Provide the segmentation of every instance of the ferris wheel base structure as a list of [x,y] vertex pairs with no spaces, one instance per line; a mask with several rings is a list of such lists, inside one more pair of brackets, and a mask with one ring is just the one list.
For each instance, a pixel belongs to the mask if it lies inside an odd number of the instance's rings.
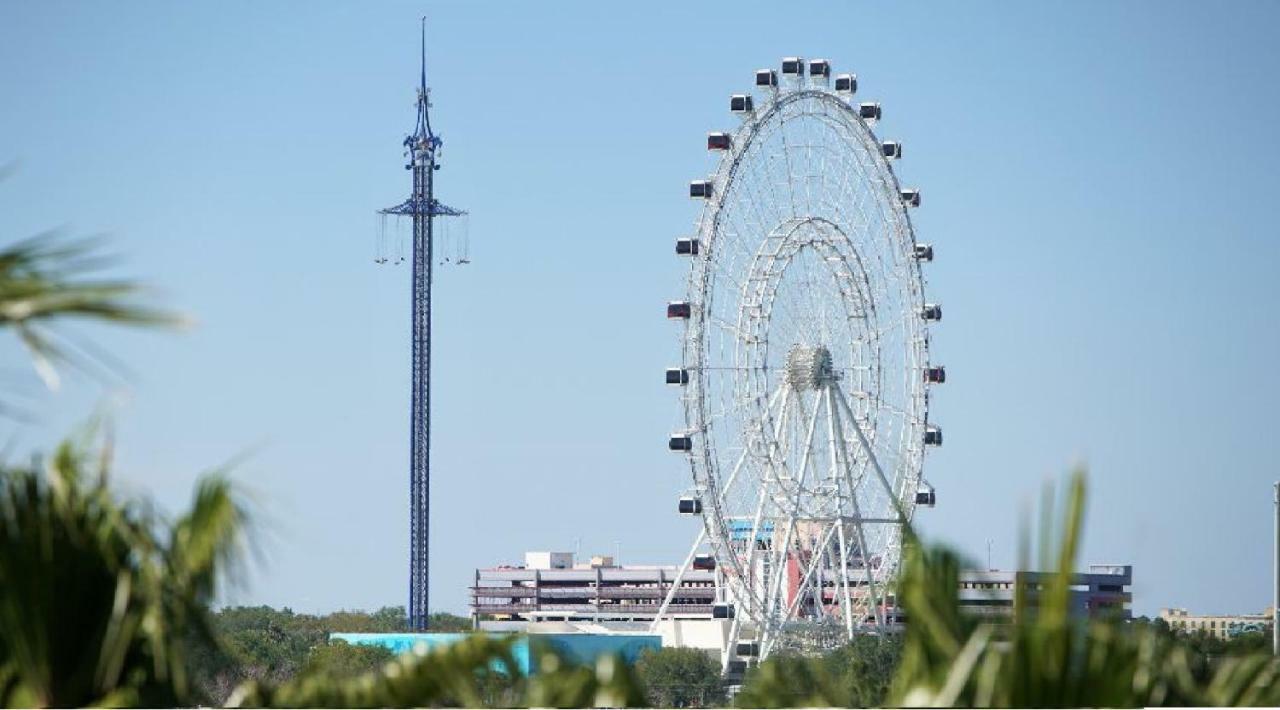
[[654,621],[654,631],[668,622],[686,571],[715,571],[717,595],[711,614],[724,625],[721,665],[727,674],[780,650],[820,650],[845,643],[859,633],[887,633],[898,625],[894,592],[903,538],[917,506],[933,507],[937,492],[922,478],[925,450],[942,444],[942,430],[929,419],[930,391],[946,381],[946,369],[930,361],[930,328],[942,319],[942,305],[926,300],[923,265],[934,260],[934,245],[917,242],[910,213],[922,204],[920,189],[900,186],[892,164],[904,156],[903,143],[876,136],[882,105],[854,100],[859,80],[852,74],[833,75],[828,60],[787,57],[779,68],[756,71],[754,92],[729,95],[729,111],[740,121],[737,129],[708,132],[706,147],[716,166],[709,176],[690,181],[687,195],[702,206],[693,234],[676,238],[675,254],[688,262],[687,296],[667,303],[666,317],[682,326],[682,363],[665,371],[665,382],[679,391],[686,426],[668,437],[668,449],[686,458],[693,480],[677,504],[679,514],[698,517],[704,523]]

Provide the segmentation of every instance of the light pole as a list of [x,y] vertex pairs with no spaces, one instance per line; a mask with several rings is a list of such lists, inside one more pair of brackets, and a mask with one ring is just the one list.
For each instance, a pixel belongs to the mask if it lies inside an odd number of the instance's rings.
[[1280,657],[1280,623],[1276,623],[1280,620],[1280,482],[1275,482],[1273,486],[1274,526],[1273,557],[1273,597],[1272,614],[1273,636],[1273,654]]

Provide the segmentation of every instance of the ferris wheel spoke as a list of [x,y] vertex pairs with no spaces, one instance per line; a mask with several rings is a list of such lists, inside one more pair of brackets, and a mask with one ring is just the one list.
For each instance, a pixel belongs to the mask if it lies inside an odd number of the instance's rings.
[[718,422],[727,421],[732,417],[741,417],[742,410],[763,398],[759,397],[735,398],[730,400],[725,407],[717,411],[712,412],[707,415],[706,422],[702,428],[704,432],[715,429]]
[[920,313],[903,313],[898,317],[893,319],[885,326],[874,331],[876,340],[883,340],[887,336],[896,332],[900,329],[906,328],[909,319],[919,319]]
[[[767,233],[767,221],[760,213],[760,202],[751,188],[740,188],[734,196],[735,200],[730,206],[745,202],[746,209],[735,209],[731,213],[726,226],[731,228],[717,235],[717,241],[723,241],[718,248],[731,249],[735,260],[741,260],[749,263],[757,253],[747,245],[745,235],[750,235]],[[741,194],[744,189],[749,192],[745,195]],[[720,240],[723,235],[728,240]],[[718,247],[713,242],[713,249]],[[740,289],[742,284],[738,283]]]
[[[887,235],[894,231],[891,224],[885,217],[882,199],[875,199],[875,193],[880,192],[883,199],[883,190],[878,187],[884,183],[882,178],[869,177],[876,173],[877,161],[882,160],[878,155],[873,158],[869,147],[863,144],[860,150],[854,150],[861,174],[868,177],[861,183],[871,189],[859,191],[859,199],[855,210],[864,226],[883,225],[883,229],[871,229],[867,231],[873,235]],[[882,250],[878,248],[874,250],[876,259],[872,260],[879,269],[881,278],[876,281],[883,283],[888,283],[888,271],[885,266]],[[868,199],[872,202],[872,206],[878,219],[873,219],[869,216],[866,203]],[[888,246],[890,252],[896,252],[891,242]],[[880,245],[878,240],[874,243]]]
[[786,168],[786,185],[791,207],[791,217],[797,216],[798,212],[795,195],[794,184],[795,179],[791,163],[791,155],[787,139],[787,124],[786,115],[782,116],[779,132],[781,138],[784,160]]
[[[775,193],[761,194],[759,188],[760,183],[768,184],[771,180],[770,161],[763,161],[754,165],[752,171],[748,174],[748,178],[764,178],[762,179],[748,179],[745,184],[747,210],[742,210],[744,218],[752,219],[758,234],[767,234],[773,226],[782,221],[785,215],[785,211],[779,209],[776,200],[768,199],[767,195]],[[772,211],[772,215],[766,214],[766,211]]]
[[844,394],[850,397],[869,402],[877,409],[902,417],[907,422],[913,422],[912,415],[908,412],[901,408],[893,405],[881,398],[875,397],[869,393],[861,391],[849,391]]
[[730,334],[743,342],[747,342],[746,337],[739,329],[738,324],[729,322],[718,316],[711,316],[708,320],[715,326]]
[[[742,452],[721,489],[720,494],[720,498],[722,502],[726,499],[738,477],[738,475],[747,461],[750,452],[748,446],[744,446]],[[779,389],[772,397],[767,405],[767,410],[772,410],[777,404],[783,393],[783,389]]]

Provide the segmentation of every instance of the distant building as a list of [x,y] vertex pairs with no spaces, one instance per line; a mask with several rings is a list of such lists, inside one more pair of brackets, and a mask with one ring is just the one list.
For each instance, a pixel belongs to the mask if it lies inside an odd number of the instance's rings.
[[1159,618],[1165,621],[1173,631],[1184,633],[1204,632],[1221,639],[1228,639],[1244,633],[1271,633],[1273,616],[1273,609],[1269,607],[1266,611],[1259,614],[1229,615],[1194,615],[1181,608],[1165,608],[1160,610]]
[[[959,600],[962,610],[979,615],[1007,615],[1012,613],[1015,591],[1021,588],[1025,593],[1027,606],[1032,609],[1038,606],[1041,595],[1054,573],[1026,571],[967,570],[960,573]],[[1132,565],[1090,565],[1087,572],[1074,574],[1071,581],[1070,607],[1073,617],[1110,617],[1124,619],[1131,618],[1132,586]]]
[[[571,552],[527,552],[524,565],[477,569],[471,589],[471,614],[477,628],[496,631],[522,631],[553,623],[577,624],[598,631],[610,629],[633,633],[649,628],[672,587],[679,571],[677,566],[620,566],[609,556],[593,557],[589,563],[577,564]],[[1015,590],[1023,589],[1029,609],[1036,608],[1051,573],[1022,571],[970,570],[961,572],[958,595],[962,610],[989,617],[1012,614]],[[1074,616],[1131,618],[1132,565],[1091,565],[1087,571],[1072,576],[1070,606]],[[695,562],[685,573],[664,618],[675,617],[689,630],[699,621],[713,621],[712,606],[717,600],[715,565]],[[894,623],[902,618],[890,596],[885,618]]]
[[[527,552],[524,566],[504,566],[476,570],[471,593],[471,613],[478,627],[495,630],[517,630],[530,622],[557,621],[561,622],[584,621],[616,625],[652,622],[678,574],[677,566],[620,566],[609,556],[594,556],[589,563],[577,564],[571,552]],[[710,618],[716,591],[716,578],[713,570],[691,569],[685,572],[678,592],[667,611],[679,617]]]

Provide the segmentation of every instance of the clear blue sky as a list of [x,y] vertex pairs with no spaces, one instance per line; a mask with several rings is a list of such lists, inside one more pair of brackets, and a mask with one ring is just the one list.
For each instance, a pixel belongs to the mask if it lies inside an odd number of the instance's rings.
[[428,14],[435,125],[447,141],[440,196],[471,211],[472,265],[440,275],[437,298],[432,606],[462,612],[472,568],[514,561],[527,548],[621,552],[623,562],[673,562],[684,553],[697,524],[673,513],[688,472],[664,444],[680,413],[660,374],[678,355],[677,332],[662,318],[664,301],[681,293],[683,270],[670,245],[696,218],[685,184],[708,171],[704,131],[733,125],[726,98],[784,55],[824,56],[859,75],[862,95],[884,102],[883,135],[907,146],[898,174],[925,191],[916,226],[939,253],[928,269],[929,293],[947,308],[933,344],[950,377],[934,403],[947,443],[926,462],[941,505],[919,516],[925,532],[954,542],[980,561],[992,537],[996,565],[1012,564],[1019,509],[1077,461],[1090,465],[1091,498],[1083,561],[1134,563],[1137,612],[1175,605],[1206,611],[1258,611],[1270,601],[1271,481],[1280,477],[1270,410],[1280,392],[1276,281],[1280,91],[1280,5],[1273,3],[846,3],[782,5],[774,3],[152,3],[7,3],[0,7],[0,163],[17,160],[16,172],[0,185],[0,239],[9,240],[61,225],[71,234],[110,234],[127,267],[200,321],[188,334],[100,333],[100,341],[134,372],[125,384],[73,378],[60,394],[43,394],[10,342],[0,344],[5,381],[31,395],[38,424],[0,423],[12,456],[47,445],[102,405],[117,419],[122,484],[179,506],[200,471],[252,450],[235,471],[263,509],[265,561],[232,600],[315,610],[405,603],[408,270],[373,265],[374,212],[408,193],[399,140],[412,127],[418,16]]

